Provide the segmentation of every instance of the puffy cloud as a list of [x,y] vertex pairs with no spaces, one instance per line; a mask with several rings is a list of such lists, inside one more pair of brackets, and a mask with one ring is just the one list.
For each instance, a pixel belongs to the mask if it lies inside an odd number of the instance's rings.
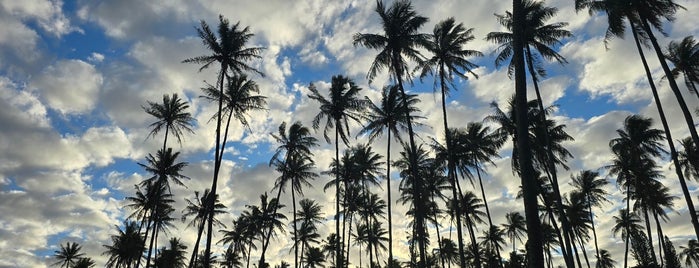
[[88,112],[94,108],[98,100],[97,97],[103,81],[102,75],[96,70],[94,66],[86,62],[79,60],[64,60],[48,67],[30,83],[30,89],[38,92],[42,98],[44,98],[50,107],[59,111],[64,114],[71,114]]

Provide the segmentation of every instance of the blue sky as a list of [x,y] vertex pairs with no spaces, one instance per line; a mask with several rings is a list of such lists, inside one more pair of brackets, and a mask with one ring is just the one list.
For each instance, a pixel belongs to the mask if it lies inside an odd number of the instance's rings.
[[[136,163],[160,147],[162,136],[146,139],[152,119],[140,108],[148,101],[159,101],[163,94],[177,93],[191,101],[191,112],[198,121],[194,135],[187,135],[181,145],[172,144],[190,165],[184,171],[191,179],[187,188],[175,188],[177,214],[187,199],[210,185],[215,125],[207,122],[216,108],[198,97],[205,81],[215,81],[214,69],[198,72],[198,66],[180,63],[184,59],[208,53],[194,32],[201,19],[215,26],[219,14],[250,27],[255,36],[249,45],[265,47],[261,60],[252,62],[266,77],[254,77],[270,104],[267,111],[250,113],[251,132],[234,125],[223,168],[220,196],[231,212],[221,219],[228,224],[247,204],[256,203],[261,192],[270,191],[277,174],[266,165],[275,146],[269,133],[275,131],[281,122],[299,121],[309,126],[318,106],[306,97],[311,82],[326,90],[332,75],[341,74],[351,77],[373,101],[389,78],[382,72],[371,85],[364,77],[376,52],[352,46],[352,34],[380,32],[374,1],[275,0],[117,1],[0,0],[0,118],[0,267],[45,267],[60,242],[73,241],[81,243],[89,256],[104,264],[103,246],[130,211],[123,209],[124,197],[133,194],[133,185],[147,176]],[[606,24],[605,17],[573,12],[573,0],[549,0],[545,4],[559,8],[559,15],[549,22],[568,22],[573,35],[558,50],[570,63],[564,66],[552,63],[546,65],[549,75],[541,84],[545,103],[560,105],[554,116],[576,140],[565,144],[575,157],[570,161],[571,171],[561,170],[563,192],[570,190],[567,178],[583,169],[598,169],[608,164],[611,157],[607,144],[628,114],[637,113],[658,120],[635,46],[629,38],[611,40],[607,50],[602,42]],[[468,122],[479,121],[492,111],[489,105],[493,100],[503,104],[512,93],[512,80],[493,64],[495,46],[483,40],[487,32],[503,30],[492,15],[510,9],[511,1],[437,1],[413,1],[419,13],[431,19],[421,30],[429,33],[436,22],[451,17],[475,29],[471,49],[481,50],[486,56],[471,60],[481,66],[474,70],[480,78],[460,82],[448,100],[449,126],[465,127]],[[523,210],[519,201],[511,201],[519,182],[511,174],[508,143],[494,166],[488,166],[487,193],[495,223],[502,223],[506,212]],[[421,83],[418,79],[409,91],[419,94],[425,124],[434,127],[418,129],[422,138],[437,137],[442,134],[439,97],[433,93],[431,76]],[[612,179],[609,188],[612,202],[596,210],[601,247],[610,250],[617,260],[621,258],[620,239],[611,236],[609,231],[622,197]],[[659,36],[661,45],[697,33],[697,1],[678,0],[686,9],[678,12],[676,21],[665,26],[668,37]],[[678,200],[663,230],[680,246],[690,235],[685,202]],[[689,135],[677,105],[664,80],[658,84],[675,139]],[[305,194],[325,206],[326,217],[332,212],[333,195],[320,189],[330,179],[322,175]],[[403,245],[406,227],[405,206],[394,206],[394,244]],[[315,152],[319,170],[325,170],[334,155],[334,146],[324,143]],[[288,259],[289,240],[284,237],[269,250],[272,263]],[[669,162],[663,161],[664,184],[680,197],[679,185]],[[195,231],[178,222],[171,233],[192,246]],[[646,51],[656,81],[663,77],[658,62],[651,51]],[[679,82],[691,109],[697,108],[696,96],[689,94]],[[386,140],[375,141],[374,150],[385,155]],[[407,258],[407,246],[395,249],[398,258]],[[693,197],[697,196],[697,182],[689,182]],[[320,229],[324,238],[332,223]],[[362,136],[351,143],[367,143]],[[281,201],[289,203],[291,198],[284,196]],[[447,222],[441,232],[449,232]],[[354,124],[352,134],[361,126]],[[398,188],[390,190],[398,197]],[[386,189],[375,188],[383,195]]]

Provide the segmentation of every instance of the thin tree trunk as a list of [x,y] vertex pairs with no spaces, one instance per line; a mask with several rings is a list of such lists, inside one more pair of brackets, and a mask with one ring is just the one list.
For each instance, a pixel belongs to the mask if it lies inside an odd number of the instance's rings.
[[149,248],[147,257],[145,265],[147,266],[145,267],[149,267],[152,250],[154,243],[155,238],[157,229],[155,221],[152,221],[152,229],[151,240],[149,244]]
[[580,259],[579,253],[577,247],[575,243],[573,243],[572,246],[575,256],[576,262],[577,260],[578,267],[582,268],[583,267]]
[[[343,230],[343,234],[340,234],[339,224],[340,210],[340,189],[339,174],[340,170],[339,166],[340,162],[339,155],[339,145],[338,140],[339,132],[337,124],[335,127],[335,159],[336,163],[335,186],[336,191],[335,195],[336,201],[335,227],[336,233],[338,235],[336,244],[336,266],[340,267],[343,266],[342,259],[343,261],[344,247],[344,242],[340,246],[341,241],[340,238],[344,241],[344,227]],[[336,124],[339,122],[335,122]]]
[[248,250],[247,259],[246,268],[249,268],[250,266],[251,251],[252,245],[253,242],[251,240],[250,243],[248,245]]
[[647,237],[649,241],[649,249],[655,263],[656,263],[657,265],[658,261],[653,245],[653,241],[650,221],[647,209],[646,208],[642,208],[644,214],[644,218],[646,226],[647,232]]
[[592,229],[596,253],[596,259],[598,263],[599,261],[599,251],[597,238],[595,225],[594,220],[594,216],[592,212],[591,206],[588,201],[589,218],[590,216],[591,222],[591,229]]
[[[409,109],[405,109],[407,125],[408,125],[410,152],[408,156],[410,164],[410,172],[414,179],[413,188],[413,200],[415,211],[415,216],[416,234],[419,239],[418,241],[419,245],[418,249],[420,253],[419,267],[426,267],[426,247],[424,239],[425,238],[424,217],[425,219],[424,201],[421,195],[422,193],[422,183],[417,170],[417,161],[416,157],[417,149],[414,139],[415,134],[412,125]],[[400,55],[393,55],[392,64],[394,66],[395,76],[400,90],[403,97],[402,100],[403,104],[406,108],[409,107],[407,103],[407,95],[403,86],[402,76],[403,70],[399,60]]]
[[[678,158],[678,154],[674,145],[674,141],[672,137],[666,117],[654,82],[653,81],[651,73],[646,60],[636,31],[632,24],[632,33],[634,37],[638,51],[642,61],[646,74],[659,114],[670,150],[670,154],[675,168],[675,172],[680,182],[683,194],[690,212],[690,221],[692,222],[696,236],[699,237],[699,225],[696,216],[691,216],[696,214],[692,198],[688,189]],[[699,96],[698,92],[696,96]]]
[[[628,268],[628,254],[629,248],[630,230],[630,226],[626,225],[625,228],[626,232],[625,239],[625,247],[624,264],[624,268]],[[631,196],[630,191],[630,183],[627,179],[626,184],[626,209],[627,217],[630,217],[630,200]]]
[[298,243],[297,245],[298,239],[297,232],[298,232],[296,220],[296,209],[295,192],[294,183],[290,181],[291,185],[292,206],[293,222],[293,229],[294,249],[295,253],[294,266],[296,268],[298,268],[298,259],[299,255],[298,248]]
[[[345,268],[348,268],[349,266],[350,259],[351,241],[352,227],[353,215],[349,215],[349,224],[347,236],[347,252]],[[360,256],[361,259],[361,254],[359,254]]]
[[[461,210],[460,197],[457,192],[455,187],[457,183],[455,171],[455,164],[453,161],[451,146],[451,138],[448,126],[446,107],[446,102],[445,75],[443,63],[440,67],[440,73],[441,97],[443,117],[443,121],[445,132],[445,139],[447,150],[448,172],[447,176],[451,185],[452,191],[452,199],[454,203],[455,215],[461,215]],[[464,252],[464,244],[462,238],[463,237],[462,226],[460,217],[457,217],[457,232],[459,252]],[[465,257],[463,254],[459,254],[459,259],[461,267],[466,267]]]
[[522,0],[513,0],[513,32],[514,36],[513,45],[513,60],[515,67],[515,96],[517,131],[516,137],[518,148],[518,158],[522,169],[521,180],[527,226],[528,240],[528,247],[527,252],[528,258],[528,267],[536,268],[540,268],[544,266],[543,255],[542,234],[538,212],[537,197],[537,181],[534,175],[531,157],[531,152],[529,142],[527,138],[528,128],[527,108],[526,83],[523,52],[524,45],[523,41],[523,27],[524,15],[523,11]]
[[200,241],[204,228],[204,222],[203,222],[199,225],[198,230],[198,234],[196,242],[195,242],[191,257],[189,263],[188,267],[196,267],[196,262]]
[[474,226],[473,226],[472,222],[468,216],[469,215],[465,215],[466,219],[467,227],[469,230],[470,237],[471,241],[471,245],[474,255],[475,267],[477,268],[481,267],[480,252],[478,248],[478,243],[475,236]]
[[388,256],[388,260],[387,264],[390,264],[393,259],[392,235],[392,214],[391,209],[392,205],[391,198],[391,185],[390,187],[391,175],[390,171],[391,163],[390,159],[391,141],[391,131],[392,130],[388,129],[387,150],[387,171],[386,175],[387,191],[387,196],[388,228],[388,233],[389,237],[388,246],[389,255]]
[[[146,221],[146,229],[143,240],[143,247],[145,250],[145,243],[147,242],[148,238],[149,229],[150,223],[150,217],[148,217],[148,209],[145,210],[147,211],[145,211],[141,222],[139,228],[139,235],[141,232],[141,227],[143,226],[143,222]],[[136,263],[136,267],[140,267],[141,260],[143,259],[142,256],[143,253],[141,253],[141,257],[139,258],[138,259]]]
[[[267,248],[268,247],[271,236],[274,226],[270,225],[269,229],[266,234],[265,231],[266,230],[262,230],[264,236],[264,241],[262,241],[262,249],[260,259],[258,262],[258,266],[262,266],[266,262],[265,260],[265,256]],[[277,202],[279,202],[283,186],[281,184],[280,186],[276,198]],[[273,210],[273,215],[277,213],[277,210],[279,206],[275,206]],[[284,177],[286,172],[285,168],[283,172],[282,177]],[[286,166],[288,159],[288,157],[285,161],[284,165]]]
[[661,268],[664,264],[663,254],[667,254],[668,253],[664,251],[668,249],[666,249],[664,243],[665,242],[663,238],[664,237],[662,229],[660,222],[658,218],[658,214],[657,213],[653,213],[654,218],[656,223],[656,226],[658,234],[659,246],[659,250],[661,262]]
[[[442,250],[441,239],[437,215],[435,212],[433,219],[435,227],[437,239],[438,243],[437,242],[439,253],[440,251],[439,257],[441,261],[441,267],[444,268],[445,266],[445,261],[443,257]],[[434,198],[434,195],[430,195],[431,199],[433,205],[436,205]]]
[[[478,164],[474,158],[474,162],[476,165],[476,169],[479,182],[479,184],[486,212],[488,218],[489,226],[494,226],[492,222],[491,214],[490,213],[489,208],[484,189],[481,176],[480,171]],[[502,262],[502,258],[497,244],[495,241],[491,241],[492,245],[495,249],[498,257],[498,266],[501,267],[503,266]]]
[[580,245],[587,267],[590,268],[590,263],[586,253],[586,250],[584,244],[584,240],[583,242],[582,237],[578,237],[578,241]]

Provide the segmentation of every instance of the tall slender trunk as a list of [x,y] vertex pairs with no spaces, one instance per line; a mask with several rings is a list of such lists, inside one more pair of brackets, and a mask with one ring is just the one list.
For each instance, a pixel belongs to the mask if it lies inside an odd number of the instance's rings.
[[294,183],[290,181],[291,187],[292,203],[293,225],[293,229],[294,249],[295,253],[294,266],[296,268],[298,268],[298,259],[299,255],[298,246],[297,241],[298,243],[298,234],[297,236],[298,231],[296,219],[296,209],[295,192]]
[[[475,170],[476,168],[480,188],[486,212],[488,218],[489,226],[494,226],[492,222],[491,214],[490,213],[489,208],[484,189],[482,182],[482,180],[479,167],[477,162],[474,158],[474,163],[476,166]],[[503,266],[501,254],[497,244],[495,241],[491,241],[492,245],[495,249],[498,257],[498,267],[502,267]]]
[[339,224],[340,210],[339,206],[340,202],[340,189],[339,174],[340,170],[339,166],[340,162],[339,155],[339,140],[338,142],[339,132],[337,124],[335,127],[335,159],[336,163],[335,186],[336,193],[335,194],[336,202],[335,217],[335,228],[337,236],[336,247],[336,266],[340,267],[343,266],[342,260],[343,260],[344,243],[340,244],[341,242],[340,238],[343,238],[344,241],[344,233],[340,234]]
[[387,191],[387,195],[388,229],[388,234],[389,238],[388,245],[388,260],[387,264],[390,264],[393,259],[392,235],[392,214],[391,209],[392,205],[391,196],[391,189],[390,185],[391,177],[390,169],[391,165],[390,157],[391,143],[391,131],[389,128],[387,135],[388,135],[387,144],[387,171],[386,175]]
[[[433,216],[433,220],[434,222],[437,239],[438,244],[437,242],[439,253],[440,251],[439,258],[441,261],[441,267],[444,268],[445,266],[445,261],[442,252],[441,238],[440,233],[438,220],[436,212]],[[434,195],[430,195],[432,204],[436,206],[436,204],[434,199]]]
[[[624,268],[628,268],[628,260],[629,242],[631,234],[630,231],[630,227],[629,225],[625,225],[625,247],[624,264]],[[626,184],[626,209],[627,217],[630,217],[630,200],[631,196],[630,191],[630,183],[627,179]]]
[[200,242],[203,231],[205,225],[203,221],[199,226],[198,229],[198,234],[197,239],[194,245],[193,251],[190,259],[188,267],[196,267],[197,261],[197,256]]
[[[578,237],[578,241],[580,245],[581,250],[583,254],[587,267],[590,268],[590,263],[586,253],[586,251],[582,237]],[[574,241],[573,242],[574,244]]]
[[522,169],[521,176],[521,181],[527,226],[528,240],[528,246],[527,250],[528,260],[528,267],[537,268],[544,267],[542,237],[537,201],[537,181],[535,177],[532,164],[530,146],[527,137],[528,127],[526,86],[523,51],[524,46],[523,39],[523,27],[524,15],[523,11],[522,0],[513,0],[513,32],[514,36],[513,45],[513,60],[515,67],[515,96],[517,130],[516,135],[518,146],[518,158]]
[[[666,77],[667,77],[670,87],[676,98],[685,118],[690,134],[693,140],[695,145],[699,145],[699,136],[697,133],[693,119],[693,118],[683,97],[679,89],[672,73],[668,66],[665,58],[663,55],[662,50],[657,41],[648,22],[645,18],[642,18],[642,26],[645,32],[647,32],[649,38],[652,44]],[[696,221],[696,213],[693,214],[693,221],[697,222]]]
[[588,201],[588,207],[589,215],[591,222],[591,227],[593,234],[595,248],[596,258],[597,262],[599,262],[599,257],[600,259],[598,244],[597,238],[595,225],[594,220],[594,216],[592,212],[591,205]]
[[475,267],[479,268],[480,266],[481,268],[481,259],[480,252],[478,248],[478,243],[476,239],[475,234],[474,228],[471,220],[469,216],[465,214],[467,227],[469,229],[469,233],[471,241],[471,245],[474,256]]
[[579,254],[578,249],[575,243],[573,243],[572,246],[575,256],[576,262],[577,260],[578,267],[582,268],[583,267],[581,262]]
[[660,222],[658,218],[658,214],[653,212],[653,216],[656,223],[657,233],[658,233],[659,249],[660,256],[661,262],[661,267],[664,266],[664,261],[663,254],[666,254],[665,250],[667,250],[665,247],[664,242],[665,242],[663,238],[664,237],[662,229]]
[[[419,267],[426,267],[426,251],[425,236],[424,219],[425,215],[424,204],[422,196],[422,190],[423,188],[421,180],[417,171],[417,161],[416,157],[417,149],[414,139],[415,134],[412,125],[409,109],[405,109],[407,125],[408,125],[410,152],[408,156],[410,164],[410,172],[415,181],[414,181],[412,190],[414,200],[413,201],[415,209],[415,224],[416,228],[415,233],[419,239],[418,241],[419,245],[418,249],[420,254]],[[404,107],[409,107],[407,103],[407,95],[405,92],[403,85],[402,76],[403,70],[399,60],[400,54],[396,55],[393,55],[392,63],[394,67],[395,74],[401,93],[403,97],[402,100]]]
[[649,249],[655,263],[657,264],[658,262],[657,256],[656,256],[654,247],[653,246],[653,241],[651,227],[650,221],[647,209],[646,208],[642,208],[644,215],[645,224],[646,224],[647,237],[649,241]]
[[[207,240],[205,250],[205,255],[211,256],[211,248],[214,211],[215,197],[217,193],[217,185],[220,168],[222,160],[222,153],[223,149],[220,143],[221,139],[222,109],[223,105],[224,87],[224,81],[226,78],[227,66],[221,66],[221,71],[219,85],[219,92],[220,94],[218,102],[217,124],[216,131],[215,159],[214,166],[214,172],[210,194],[212,198],[209,199],[208,205],[210,209],[207,222],[208,224]],[[204,264],[204,268],[208,268],[209,264]]]
[[248,252],[247,257],[246,268],[249,268],[250,266],[250,261],[251,255],[252,243],[254,242],[250,241],[250,243],[248,245]]
[[[547,172],[551,180],[555,200],[558,207],[563,208],[561,195],[558,181],[556,168],[552,151],[552,146],[550,137],[546,123],[546,116],[538,84],[538,79],[533,65],[531,49],[528,45],[525,45],[526,53],[526,58],[536,94],[540,112],[539,115],[544,128],[543,130],[547,156],[545,158],[545,164],[548,168]],[[558,209],[559,215],[564,234],[564,245],[563,249],[567,252],[567,256],[571,256],[570,247],[573,234],[570,225],[563,209]],[[573,267],[572,257],[566,257],[565,259],[567,267]]]
[[[444,65],[440,65],[440,73],[441,97],[443,117],[443,121],[445,132],[445,139],[448,157],[448,172],[447,176],[451,185],[452,193],[452,199],[454,203],[455,215],[461,215],[461,210],[460,197],[457,192],[456,185],[457,184],[455,170],[455,164],[453,161],[451,146],[451,138],[448,126],[446,107],[446,96]],[[462,226],[460,217],[457,217],[457,232],[459,252],[460,267],[466,267],[465,256],[463,255],[464,249]]]
[[149,267],[152,250],[154,243],[155,238],[157,229],[155,221],[152,221],[152,226],[151,241],[150,241],[148,253],[145,265],[147,266],[145,267]]
[[[264,237],[264,241],[262,241],[262,249],[260,259],[258,262],[258,266],[263,266],[266,261],[265,260],[265,256],[267,248],[268,247],[272,232],[273,232],[274,225],[270,225],[270,226],[266,234],[264,229],[262,230]],[[279,188],[276,199],[278,203],[279,202],[283,186],[284,185],[280,185]],[[277,210],[279,206],[274,206],[273,211],[273,215],[277,213]],[[283,172],[282,177],[284,177],[286,172],[286,167]],[[285,161],[284,165],[286,165],[288,160],[288,157]]]
[[658,93],[645,57],[636,31],[632,24],[632,31],[640,57],[642,61],[646,74],[659,114],[670,150],[670,154],[675,168],[675,172],[680,182],[683,194],[690,212],[690,221],[692,222],[696,236],[699,237],[699,224],[696,217],[691,215],[696,215],[696,213],[691,195],[688,189],[681,166],[678,159],[678,154],[674,145],[674,141],[671,134],[667,120]]
[[[345,268],[348,268],[349,266],[350,259],[351,241],[352,226],[353,216],[351,213],[348,218],[349,218],[349,224],[347,236],[347,252]],[[361,252],[361,250],[360,249],[360,254]],[[360,255],[361,258],[361,254],[358,255]]]
[[[147,242],[148,238],[149,229],[150,223],[150,219],[151,219],[148,215],[148,213],[149,209],[146,209],[143,216],[140,224],[139,225],[139,234],[141,233],[141,229],[143,225],[143,222],[146,222],[146,230],[143,239],[143,247],[145,250],[145,243]],[[143,259],[142,256],[137,260],[136,265],[136,267],[140,267],[141,260]]]

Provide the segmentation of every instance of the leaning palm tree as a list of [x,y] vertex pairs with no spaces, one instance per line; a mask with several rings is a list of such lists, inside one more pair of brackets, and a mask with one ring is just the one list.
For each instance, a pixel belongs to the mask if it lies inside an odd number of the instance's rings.
[[[229,21],[220,14],[218,28],[217,30],[218,34],[214,33],[206,22],[202,20],[197,32],[205,47],[210,50],[211,54],[185,59],[182,63],[190,63],[201,64],[199,71],[209,68],[213,64],[219,64],[217,79],[219,94],[224,96],[224,84],[225,80],[230,81],[231,74],[237,75],[248,72],[263,74],[248,63],[251,60],[260,58],[259,54],[264,49],[260,47],[247,47],[247,43],[255,35],[250,32],[249,27],[243,27],[238,23],[231,25]],[[223,98],[218,98],[218,105],[216,125],[216,136],[214,170],[211,191],[214,197],[217,193],[217,185],[219,172],[223,154],[223,147],[221,143],[222,135],[221,130],[223,111]],[[205,251],[210,254],[211,241],[212,241],[213,214],[210,213],[208,223],[207,242]],[[213,202],[209,205],[213,206]]]
[[614,268],[616,262],[611,255],[610,252],[604,249],[600,249],[602,250],[599,250],[599,257],[596,266],[596,268]]
[[165,135],[163,143],[163,150],[166,150],[168,135],[172,130],[172,133],[181,145],[183,133],[186,132],[193,133],[192,126],[195,120],[187,110],[190,106],[176,94],[172,94],[172,96],[165,94],[163,97],[162,104],[160,103],[148,101],[148,107],[142,107],[146,112],[156,118],[157,120],[149,125],[151,131],[147,137],[151,137],[155,135],[164,128],[165,132]]
[[[409,106],[404,106],[402,99],[404,96],[400,93],[397,85],[383,87],[381,98],[379,105],[372,102],[367,98],[368,110],[366,117],[367,122],[358,135],[369,134],[369,143],[384,133],[384,129],[387,133],[386,166],[387,201],[388,229],[388,259],[393,260],[392,231],[392,214],[391,209],[392,205],[391,192],[391,183],[390,168],[392,164],[390,156],[391,146],[391,134],[398,142],[403,143],[399,130],[406,131],[408,121],[405,114],[409,115],[420,112],[415,106],[420,100],[414,95],[406,95],[409,99],[405,102]],[[410,121],[414,123],[419,117],[413,115]]]
[[614,216],[615,224],[612,229],[613,234],[615,235],[620,233],[622,238],[625,242],[624,268],[626,268],[628,263],[629,243],[631,237],[634,233],[643,232],[643,228],[641,225],[641,220],[636,214],[625,209],[621,209],[619,212],[619,216]]
[[591,223],[590,225],[593,233],[594,242],[597,261],[599,262],[600,256],[594,220],[594,216],[592,211],[592,207],[600,206],[602,202],[607,201],[606,196],[609,194],[603,189],[608,183],[607,178],[599,177],[599,173],[591,170],[583,170],[576,176],[571,175],[572,183],[571,183],[574,188],[583,195],[584,201],[587,207],[589,216]]
[[[319,129],[322,120],[326,119],[325,125],[323,133],[327,142],[330,143],[330,139],[328,131],[333,127],[335,131],[335,161],[339,161],[339,139],[341,138],[344,144],[348,145],[349,120],[359,121],[359,112],[363,111],[366,105],[366,101],[359,98],[358,94],[362,90],[352,80],[346,77],[337,75],[332,77],[331,82],[329,98],[324,97],[312,83],[309,87],[310,92],[309,98],[320,102],[320,111],[314,118],[312,123],[315,130]],[[335,175],[335,179],[336,201],[335,228],[336,234],[340,234],[339,222],[340,212],[340,175],[338,170]],[[338,252],[335,257],[337,258],[336,263],[341,263],[340,258],[342,253]],[[338,249],[342,248],[338,244]]]
[[697,89],[695,84],[699,82],[699,45],[693,36],[687,36],[679,42],[672,41],[668,44],[666,52],[664,53],[664,57],[672,63],[675,67],[670,71],[675,79],[682,73],[687,89],[698,96]]
[[[408,107],[406,94],[403,82],[410,79],[410,74],[408,66],[408,60],[415,61],[423,58],[417,49],[426,46],[429,35],[418,33],[419,28],[427,22],[428,18],[417,15],[410,1],[404,0],[396,1],[387,9],[382,1],[377,0],[377,6],[375,10],[381,18],[381,24],[383,28],[383,34],[366,34],[358,33],[354,35],[353,45],[361,45],[368,48],[380,50],[373,62],[367,74],[370,84],[379,72],[386,68],[403,96],[403,106]],[[423,237],[426,231],[424,228],[425,212],[421,203],[416,205],[417,236]],[[415,136],[409,110],[405,110],[407,122],[410,150],[415,157],[417,148],[414,140]],[[420,263],[424,265],[426,260],[426,244],[421,240],[419,245]],[[415,194],[421,192],[421,183],[417,182],[413,185]],[[411,158],[411,166],[418,167],[416,158]],[[417,171],[413,170],[412,175],[417,178]]]
[[[454,160],[455,158],[453,150],[450,146],[452,143],[450,139],[446,108],[446,97],[450,89],[449,84],[453,85],[453,79],[455,75],[465,79],[469,78],[464,73],[469,73],[476,77],[478,77],[472,70],[479,66],[467,60],[467,57],[482,56],[481,52],[473,50],[469,50],[464,47],[468,42],[475,39],[472,33],[474,28],[465,28],[462,23],[456,24],[454,18],[449,18],[435,25],[433,32],[428,41],[426,49],[432,54],[432,57],[420,63],[418,67],[421,69],[421,78],[426,76],[431,73],[435,73],[435,91],[437,83],[440,85],[443,120],[448,156],[448,177],[450,181],[452,190],[452,199],[458,199],[458,194],[456,188],[456,184]],[[457,218],[457,234],[459,238],[459,245],[461,250],[463,250],[462,232],[459,218]],[[457,205],[457,213],[461,213]]]
[[522,238],[526,231],[526,222],[523,216],[518,212],[508,212],[506,215],[506,223],[502,224],[506,234],[510,239],[513,248],[511,252],[516,252],[516,247],[515,240],[522,242]]
[[74,242],[68,242],[64,245],[60,245],[61,249],[54,252],[54,258],[58,260],[58,261],[52,265],[58,265],[62,268],[63,267],[70,267],[74,266],[77,261],[84,256],[84,253],[80,252],[82,248],[78,243]]
[[690,239],[688,242],[687,247],[683,246],[679,246],[681,251],[679,256],[684,259],[685,264],[689,267],[696,266],[694,267],[699,266],[699,241],[698,243],[696,239]]
[[115,226],[119,234],[111,236],[111,245],[102,245],[107,249],[101,254],[109,256],[105,267],[131,267],[135,265],[138,260],[142,258],[142,255],[145,250],[144,243],[144,237],[138,230],[137,222],[132,221],[125,221],[123,224],[123,231],[119,226]]
[[[186,227],[196,227],[198,231],[197,239],[194,246],[189,266],[196,266],[197,255],[202,234],[204,230],[205,223],[208,218],[209,213],[208,198],[212,197],[209,189],[206,189],[200,196],[198,191],[195,191],[195,197],[193,200],[185,199],[187,205],[182,212],[181,220],[185,222],[189,217],[193,217]],[[226,206],[221,203],[217,195],[216,194],[213,210],[214,208],[214,215],[226,214]],[[214,225],[225,228],[225,225],[214,216]]]

